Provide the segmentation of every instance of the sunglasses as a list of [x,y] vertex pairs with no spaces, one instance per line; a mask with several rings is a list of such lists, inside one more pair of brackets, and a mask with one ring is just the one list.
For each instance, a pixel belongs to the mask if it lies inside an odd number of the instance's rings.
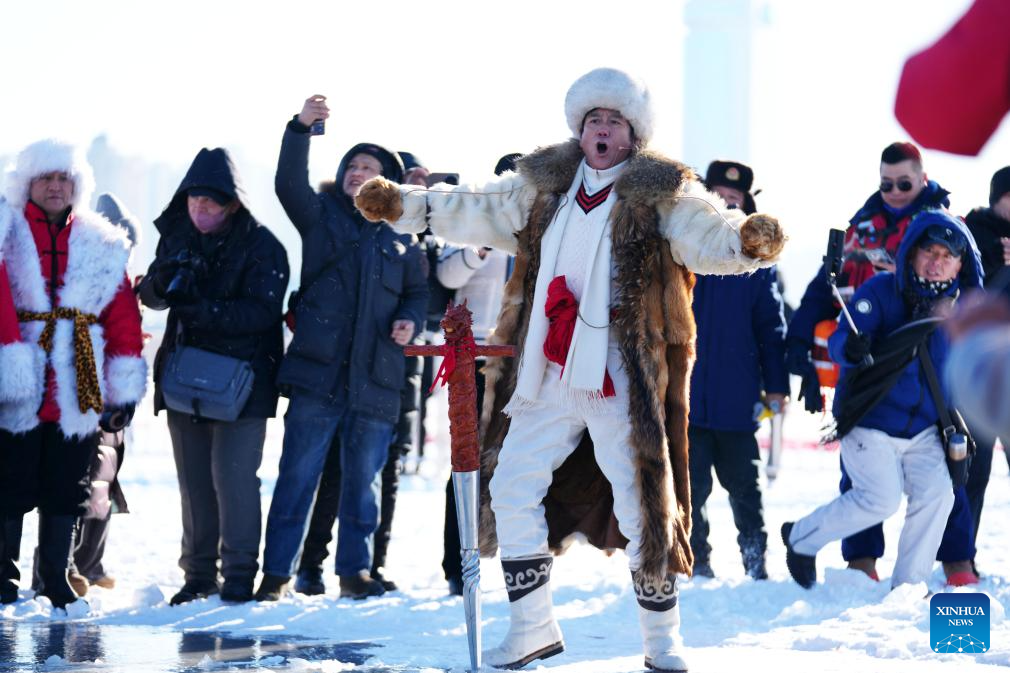
[[912,182],[904,179],[896,184],[894,182],[887,180],[882,180],[879,188],[882,193],[890,193],[895,187],[902,192],[908,192],[912,190],[913,186]]

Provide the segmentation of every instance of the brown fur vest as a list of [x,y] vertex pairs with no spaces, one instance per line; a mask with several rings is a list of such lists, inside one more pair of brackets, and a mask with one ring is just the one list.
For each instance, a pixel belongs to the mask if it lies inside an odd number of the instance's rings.
[[[691,520],[687,433],[689,378],[694,356],[695,323],[692,312],[693,274],[672,260],[669,244],[658,233],[657,204],[672,204],[683,182],[698,179],[690,168],[647,151],[634,153],[615,187],[618,197],[611,213],[611,232],[618,290],[613,308],[623,362],[629,378],[629,411],[633,424],[629,441],[635,456],[642,511],[641,570],[649,577],[660,578],[670,571],[690,574],[694,562],[689,543]],[[538,150],[519,161],[518,171],[538,187],[527,225],[518,235],[518,249],[513,275],[505,287],[501,312],[491,342],[516,344],[521,355],[527,331],[539,265],[541,240],[584,155],[575,140]],[[623,548],[628,541],[619,533],[613,513],[613,491],[595,461],[588,432],[576,450],[556,472],[545,502],[551,550],[561,554],[572,533],[581,533],[594,545],[604,549]],[[488,487],[510,421],[501,411],[514,392],[519,357],[511,359],[491,358],[486,368],[486,387],[482,423],[482,499],[480,533],[481,553],[490,556],[496,552],[497,540]]]

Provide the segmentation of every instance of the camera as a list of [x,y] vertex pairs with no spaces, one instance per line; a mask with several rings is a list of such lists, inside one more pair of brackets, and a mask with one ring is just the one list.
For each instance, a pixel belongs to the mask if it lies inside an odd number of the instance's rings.
[[459,185],[459,173],[443,173],[432,173],[427,177],[426,181],[428,188],[439,183],[444,183],[452,185]]
[[198,277],[203,275],[206,269],[206,264],[202,257],[192,253],[188,250],[181,250],[172,261],[179,267],[166,289],[165,297],[169,304],[176,304],[189,303],[195,300],[194,285]]

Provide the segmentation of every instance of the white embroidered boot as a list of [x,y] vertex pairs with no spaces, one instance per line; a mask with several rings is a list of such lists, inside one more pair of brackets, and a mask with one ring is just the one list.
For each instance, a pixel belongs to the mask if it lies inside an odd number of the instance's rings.
[[503,642],[497,647],[483,653],[484,662],[496,668],[510,670],[518,669],[537,659],[544,659],[563,652],[564,646],[561,630],[553,615],[549,578],[553,560],[550,555],[526,559],[503,559],[502,563],[510,605],[511,615],[510,628]]
[[632,573],[639,609],[639,617],[643,640],[645,657],[645,667],[657,673],[687,673],[689,667],[681,655],[684,649],[679,632],[680,621],[676,575],[671,573],[661,582],[648,581],[636,571]]

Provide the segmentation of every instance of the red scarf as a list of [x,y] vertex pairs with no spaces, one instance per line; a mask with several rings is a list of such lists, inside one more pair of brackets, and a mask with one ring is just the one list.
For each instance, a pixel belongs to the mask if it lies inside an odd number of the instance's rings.
[[[543,347],[545,355],[549,361],[561,365],[563,374],[578,315],[578,304],[573,294],[567,285],[565,275],[555,277],[550,283],[545,303],[545,312],[549,322],[548,332]],[[609,371],[605,371],[602,393],[604,398],[617,396]]]

